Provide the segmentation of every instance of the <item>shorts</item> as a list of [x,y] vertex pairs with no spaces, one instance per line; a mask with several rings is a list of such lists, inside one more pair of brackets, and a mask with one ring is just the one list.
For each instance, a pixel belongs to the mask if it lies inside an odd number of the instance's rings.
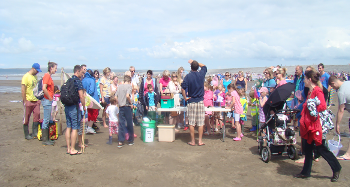
[[148,111],[156,111],[155,106],[149,106],[148,109]]
[[109,134],[118,134],[118,130],[119,126],[118,122],[110,121],[109,122]]
[[111,104],[110,103],[110,97],[104,97],[104,100],[107,105]]
[[71,106],[65,106],[65,110],[66,120],[67,128],[72,128],[70,129],[76,130],[80,129],[80,125],[81,119],[82,117],[81,112],[79,108],[79,105],[73,105]]
[[201,101],[197,103],[189,103],[187,106],[187,112],[189,123],[189,125],[193,126],[197,125],[198,126],[202,126],[204,125],[205,115],[205,108],[203,102],[204,101]]
[[88,108],[87,110],[88,114],[88,121],[92,121],[96,122],[97,118],[99,114],[99,110],[97,109],[92,109]]
[[242,114],[233,113],[234,119],[235,122],[240,121],[240,115]]

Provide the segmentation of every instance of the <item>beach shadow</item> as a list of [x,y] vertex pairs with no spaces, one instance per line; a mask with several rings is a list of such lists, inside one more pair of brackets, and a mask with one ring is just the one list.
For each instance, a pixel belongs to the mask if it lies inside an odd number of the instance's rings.
[[258,151],[258,146],[252,146],[254,147],[250,147],[249,149],[253,155],[260,155]]

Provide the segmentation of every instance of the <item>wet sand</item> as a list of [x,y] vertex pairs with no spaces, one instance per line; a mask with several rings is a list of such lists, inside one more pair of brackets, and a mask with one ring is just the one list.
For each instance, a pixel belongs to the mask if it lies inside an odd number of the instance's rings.
[[[189,130],[177,132],[175,143],[157,142],[157,135],[154,143],[143,143],[140,138],[141,132],[139,125],[135,127],[135,132],[138,136],[133,147],[127,145],[120,149],[117,148],[117,137],[113,137],[113,145],[107,145],[108,135],[108,129],[103,128],[101,123],[96,123],[100,128],[97,134],[84,136],[88,145],[83,155],[71,156],[66,154],[66,147],[65,136],[61,135],[54,146],[42,146],[39,140],[24,140],[22,126],[23,108],[22,103],[11,103],[10,100],[21,100],[21,93],[0,93],[0,101],[1,105],[0,112],[0,159],[0,186],[144,186],[272,186],[349,186],[350,182],[350,161],[340,161],[343,169],[338,183],[330,183],[332,172],[325,160],[321,158],[319,162],[313,164],[311,180],[294,179],[293,175],[300,172],[303,165],[295,163],[286,156],[274,155],[269,163],[264,163],[258,153],[255,133],[247,132],[251,125],[250,114],[245,126],[245,137],[239,143],[231,140],[235,136],[234,131],[230,129],[230,125],[226,123],[227,131],[226,141],[222,142],[219,134],[204,136],[205,146],[190,146],[186,144],[190,139]],[[341,132],[348,131],[348,123],[349,113],[345,112],[342,122]],[[17,86],[21,81],[0,81],[0,86]],[[342,138],[343,147],[340,152],[340,156],[347,150],[349,138]],[[337,106],[333,106],[332,111],[336,113]],[[64,115],[63,128],[66,128]],[[333,130],[328,137],[332,138]],[[296,147],[300,147],[299,142]]]

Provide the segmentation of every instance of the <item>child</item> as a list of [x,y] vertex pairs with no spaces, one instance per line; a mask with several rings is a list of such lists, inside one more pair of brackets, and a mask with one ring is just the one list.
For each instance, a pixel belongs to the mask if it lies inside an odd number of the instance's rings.
[[[247,117],[246,116],[248,108],[248,102],[246,98],[245,89],[240,86],[236,87],[238,88],[238,92],[240,96],[240,102],[243,108],[243,114],[240,115],[240,121],[239,121],[241,125],[242,129],[244,129],[243,127],[244,123],[244,121],[247,121]],[[242,131],[243,134],[243,130]]]
[[157,109],[157,107],[156,107],[158,103],[158,94],[153,91],[153,86],[150,84],[148,84],[147,87],[148,91],[145,95],[144,100],[145,98],[146,110],[149,111],[156,111]]
[[261,87],[259,91],[260,92],[259,105],[259,129],[261,125],[265,123],[265,115],[263,111],[263,108],[267,100],[268,89],[265,87]]
[[[81,114],[82,115],[80,128],[78,132],[78,146],[81,147],[82,147],[82,140],[83,136],[82,138],[83,130],[83,123],[84,121],[82,120],[85,120],[85,126],[87,125],[88,117],[88,116],[87,112],[85,114],[84,116],[84,112],[83,107],[84,107],[86,108],[86,111],[87,111],[87,107],[89,104],[90,106],[90,100],[88,96],[87,98],[87,94],[85,89],[83,89],[83,94],[85,98],[85,106],[84,106],[81,105],[83,104],[79,103]],[[84,148],[88,146],[86,145],[84,145]],[[86,134],[86,131],[85,132]]]
[[133,87],[131,96],[133,97],[131,99],[133,103],[132,109],[133,107],[133,122],[135,126],[135,122],[137,122],[136,118],[135,117],[135,116],[137,109],[138,100],[139,96],[137,91],[138,89],[138,87],[137,86]]
[[118,123],[119,113],[119,109],[117,105],[117,100],[114,98],[116,97],[111,97],[110,102],[112,104],[107,107],[106,114],[109,120],[109,140],[107,143],[107,144],[112,145],[112,135],[114,134],[118,134],[118,128],[119,124]]
[[[205,82],[204,85],[204,98],[203,102],[205,107],[208,107],[213,106],[213,93],[211,89],[211,87],[208,82]],[[211,126],[209,120],[211,114],[212,116],[212,112],[210,111],[206,111],[205,114],[205,124],[207,128],[206,129],[205,135],[209,135],[210,130]]]
[[[217,90],[214,91],[214,106],[219,107],[225,107],[225,90],[222,85],[218,85]],[[216,112],[214,113],[215,119],[215,130],[213,131],[218,131],[219,125],[221,130],[224,124],[223,121],[223,112]]]
[[249,94],[250,100],[249,104],[252,118],[252,129],[251,127],[250,132],[253,132],[257,130],[257,123],[258,119],[257,119],[258,117],[257,110],[259,102],[258,98],[255,98],[255,94],[254,91],[250,91]]
[[230,106],[226,108],[228,108],[233,109],[233,113],[232,126],[233,128],[235,125],[237,132],[237,137],[232,139],[235,141],[241,141],[241,139],[244,135],[242,134],[241,127],[240,122],[239,124],[240,119],[240,115],[243,114],[243,108],[240,102],[240,96],[236,89],[235,85],[232,83],[228,85],[229,94],[230,93],[231,93],[232,101]]
[[58,108],[57,101],[59,101],[60,97],[60,91],[57,85],[55,85],[54,88],[54,92],[52,106],[51,119],[53,122],[57,121],[56,118],[58,112]]

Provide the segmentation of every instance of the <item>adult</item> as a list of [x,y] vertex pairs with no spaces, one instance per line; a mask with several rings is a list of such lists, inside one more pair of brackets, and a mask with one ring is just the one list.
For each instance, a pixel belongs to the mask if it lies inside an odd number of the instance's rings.
[[161,93],[165,92],[168,84],[171,81],[170,76],[170,72],[168,70],[164,70],[162,75],[162,79],[161,77],[159,81],[160,93]]
[[225,72],[225,74],[224,79],[221,80],[221,84],[223,85],[225,89],[225,93],[229,92],[228,91],[227,87],[232,81],[230,78],[230,73],[229,72]]
[[100,84],[99,86],[102,100],[102,104],[103,102],[105,106],[103,110],[102,118],[103,122],[103,126],[106,128],[108,128],[107,124],[106,123],[106,110],[108,106],[110,103],[109,98],[110,100],[111,92],[111,82],[109,78],[110,77],[111,69],[108,67],[106,67],[103,71],[103,76],[100,80]]
[[329,92],[331,87],[330,88],[329,81],[330,75],[326,72],[324,70],[324,64],[320,63],[318,66],[318,70],[321,76],[320,77],[320,81],[324,87],[328,89],[328,93]]
[[96,85],[99,98],[98,102],[101,98],[101,95],[99,87],[100,81],[100,74],[98,70],[94,70],[94,74]]
[[83,75],[84,76],[80,79],[82,80],[84,78],[85,74],[87,71],[87,66],[84,64],[82,64],[81,67]]
[[267,87],[270,94],[270,91],[271,93],[270,89],[272,86],[273,84],[275,88],[276,82],[274,79],[273,72],[271,68],[266,68],[263,73],[265,75],[265,79],[263,85],[263,87]]
[[[78,129],[80,129],[80,124],[82,116],[81,113],[79,106],[79,102],[75,104],[70,106],[65,106],[65,111],[67,127],[66,132],[67,154],[76,155],[81,154],[81,152],[80,152],[75,149],[75,145],[78,133]],[[83,73],[82,69],[80,65],[76,65],[75,67],[74,65],[74,74],[71,79],[74,79],[75,92],[79,93],[80,103],[84,106],[85,106],[85,96],[84,98],[83,88],[84,90],[82,83],[80,79],[83,77]],[[85,116],[86,111],[85,107],[83,107],[84,113]]]
[[[297,106],[304,101],[300,100],[302,99],[297,97],[302,95],[301,94],[303,91],[305,87],[304,82],[304,80],[303,67],[298,65],[295,69],[295,74],[294,81],[293,81],[296,87],[294,93],[293,106],[297,107],[299,107]],[[296,119],[294,120],[293,121],[293,126],[296,127],[297,127],[297,124],[298,120]]]
[[54,62],[48,62],[48,72],[44,74],[43,81],[43,86],[44,98],[42,99],[42,103],[44,111],[43,113],[44,115],[42,126],[42,144],[45,145],[52,145],[55,143],[54,142],[50,140],[49,131],[49,124],[51,117],[52,108],[52,104],[54,92],[54,83],[51,76],[56,73],[57,69],[57,64]]
[[[40,72],[42,72],[38,63],[34,63],[29,71],[22,77],[21,86],[21,91],[24,108],[23,127],[25,139],[29,140],[37,137],[37,134],[40,116],[40,107],[41,101],[36,98],[33,93],[33,89],[34,89],[37,83],[37,77],[36,75]],[[33,112],[32,136],[30,135],[29,134],[29,130],[28,126],[30,118],[30,117]]]
[[130,77],[131,75],[131,79],[132,87],[134,88],[138,87],[140,82],[139,78],[135,73],[135,68],[134,66],[130,66],[129,70],[131,74]]
[[[91,69],[88,69],[86,73],[85,74],[84,78],[82,81],[83,87],[90,96],[97,101],[99,101],[99,97],[98,95],[96,81],[94,77],[94,74]],[[98,109],[96,109],[88,108],[88,120],[86,132],[87,133],[95,134],[96,133],[94,129],[92,127],[94,122],[96,122],[98,114]]]
[[309,88],[309,94],[307,95],[307,99],[313,99],[317,97],[320,103],[316,108],[317,111],[315,116],[312,115],[314,111],[310,111],[307,105],[307,102],[304,103],[303,109],[301,114],[300,125],[300,133],[302,138],[306,140],[305,147],[304,146],[305,154],[305,160],[303,168],[300,174],[298,174],[294,177],[299,178],[306,178],[310,177],[311,170],[312,166],[313,157],[312,153],[315,148],[321,156],[326,160],[331,167],[333,172],[333,176],[331,179],[332,182],[336,182],[338,180],[341,168],[340,164],[334,155],[328,149],[322,142],[322,129],[320,119],[319,121],[317,113],[326,110],[326,105],[323,93],[320,87],[319,78],[319,73],[312,71],[307,71],[305,74],[305,78],[304,80],[305,86]]
[[185,68],[181,67],[179,69],[178,67],[177,76],[177,81],[181,84],[183,80],[184,76],[184,69]]
[[[170,93],[174,94],[174,105],[176,106],[180,106],[180,101],[181,85],[178,81],[178,77],[176,72],[173,72],[171,75],[171,80],[168,84],[168,89]],[[179,129],[182,126],[181,121],[182,118],[183,120],[183,116],[176,112],[172,112],[171,115],[171,117],[170,124],[174,124],[178,126]]]
[[287,69],[285,68],[281,68],[277,69],[275,73],[276,77],[277,87],[278,87],[287,83],[285,77],[286,77],[286,73]]
[[115,76],[112,78],[111,91],[111,95],[114,96],[117,90],[118,86],[118,78],[119,77]]
[[[329,80],[329,84],[333,89],[338,90],[338,109],[336,121],[335,128],[337,134],[340,134],[340,125],[344,112],[344,110],[348,110],[346,111],[350,112],[350,82],[346,81],[344,81],[344,82],[340,80],[335,76],[330,76]],[[349,145],[347,152],[343,155],[338,157],[337,159],[342,160],[350,160],[350,147]]]
[[141,81],[140,87],[139,90],[139,100],[143,106],[144,108],[144,116],[146,116],[147,115],[146,104],[144,99],[145,95],[148,91],[147,85],[150,84],[151,84],[155,93],[159,94],[159,92],[157,84],[157,80],[156,78],[152,78],[153,74],[152,70],[148,70],[147,73],[147,77],[144,77]]
[[[191,137],[191,142],[188,142],[189,145],[194,146],[195,144],[194,130],[194,126],[197,125],[198,127],[199,138],[198,145],[200,146],[205,145],[202,140],[204,120],[205,118],[205,113],[203,99],[204,101],[204,86],[205,76],[207,72],[207,67],[203,64],[199,63],[196,61],[191,59],[187,62],[189,62],[191,66],[191,71],[184,79],[181,85],[182,89],[182,94],[188,103],[187,107],[187,111],[189,120],[190,131]],[[188,97],[186,97],[186,89],[188,89]],[[201,70],[199,72],[198,69],[200,66]]]
[[247,80],[244,75],[243,72],[244,71],[239,71],[238,74],[238,76],[235,82],[235,87],[236,87],[240,86],[245,89],[246,92],[247,88]]

